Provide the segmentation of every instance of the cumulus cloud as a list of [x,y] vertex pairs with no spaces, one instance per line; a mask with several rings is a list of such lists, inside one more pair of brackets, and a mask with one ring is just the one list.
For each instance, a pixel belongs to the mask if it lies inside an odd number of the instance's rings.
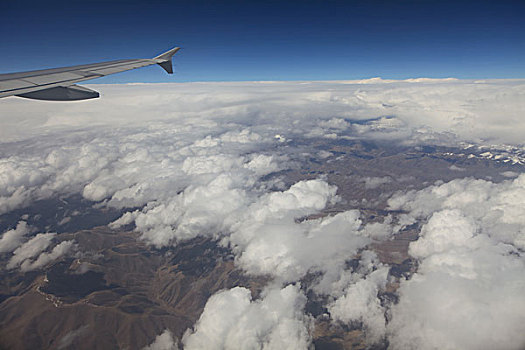
[[[330,202],[335,200],[335,188],[320,180],[302,181],[292,186],[289,190],[282,192],[275,192],[263,196],[258,202],[254,194],[247,191],[254,183],[251,177],[237,176],[240,174],[222,173],[203,186],[189,186],[182,192],[168,202],[157,205],[153,203],[140,211],[130,212],[125,214],[110,226],[117,227],[134,222],[137,230],[144,233],[142,238],[159,247],[174,243],[178,240],[192,238],[199,235],[217,236],[221,233],[233,230],[233,225],[241,220],[240,215],[255,216],[262,220],[269,215],[279,216],[287,212],[293,220],[294,216],[306,215],[322,209]],[[263,167],[267,168],[267,162],[263,161]]]
[[392,182],[392,178],[388,176],[383,176],[385,177],[366,177],[364,178],[365,184],[365,188],[368,189],[373,189],[379,187],[384,184],[391,182]]
[[411,216],[415,218],[428,218],[435,212],[445,209],[458,209],[468,218],[476,223],[479,231],[498,241],[511,244],[521,249],[525,249],[525,238],[522,231],[525,226],[525,175],[522,175],[513,180],[508,180],[498,184],[490,181],[468,178],[454,180],[444,184],[431,186],[421,191],[410,191],[404,194],[397,195],[389,200],[389,204],[392,209],[402,209],[410,211]]
[[143,348],[143,350],[177,350],[179,349],[177,340],[173,338],[173,335],[170,330],[166,329],[164,332],[157,336],[153,343]]
[[0,239],[0,253],[11,252],[18,248],[23,241],[24,240],[24,236],[31,232],[30,228],[25,221],[19,221],[15,229],[9,230],[3,233],[2,237]]
[[525,301],[521,291],[525,284],[525,260],[522,254],[525,228],[524,214],[525,174],[513,180],[508,180],[498,184],[483,180],[463,179],[435,185],[420,191],[413,191],[395,196],[390,202],[391,207],[407,210],[410,216],[428,221],[421,228],[421,237],[410,245],[408,253],[420,261],[417,272],[408,280],[401,282],[399,292],[400,302],[392,308],[392,321],[389,326],[390,344],[395,349],[493,349],[516,349],[523,348],[525,341],[521,326],[525,320]]
[[388,223],[363,225],[358,210],[353,210],[314,220],[296,220],[314,213],[337,201],[336,188],[323,180],[300,181],[284,191],[276,191],[258,196],[252,195],[243,190],[231,188],[234,183],[230,177],[223,174],[213,180],[206,186],[188,188],[167,205],[163,204],[123,215],[113,226],[134,222],[137,230],[143,232],[142,238],[158,247],[172,244],[179,240],[206,235],[222,239],[222,244],[230,246],[236,256],[235,263],[249,274],[274,276],[284,282],[298,281],[309,272],[320,272],[325,275],[319,284],[327,284],[338,278],[344,269],[345,261],[352,258],[359,250],[375,239],[380,239],[388,235]]
[[208,301],[201,316],[193,328],[185,333],[182,341],[185,349],[202,349],[206,348],[225,349],[306,349],[311,341],[309,330],[311,319],[303,313],[306,302],[306,298],[297,285],[289,285],[283,288],[270,288],[265,291],[260,299],[253,300],[249,289],[237,287],[214,294]]
[[7,265],[7,269],[12,269],[19,266],[25,261],[34,257],[38,255],[48,247],[52,242],[52,240],[56,233],[40,233],[19,247],[14,251],[12,256]]
[[366,336],[369,344],[377,343],[382,340],[385,335],[386,329],[386,324],[385,309],[381,304],[378,293],[385,288],[387,282],[388,272],[389,268],[383,266],[362,278],[347,286],[343,296],[337,299],[329,305],[328,309],[332,318],[337,321],[348,324],[354,322],[359,322],[363,324]]
[[[312,220],[297,220],[316,212],[337,201],[336,188],[321,179],[297,182],[288,189],[255,196],[238,189],[232,189],[232,179],[222,174],[206,186],[189,188],[178,196],[174,202],[167,206],[161,205],[127,214],[118,220],[120,225],[135,221],[137,229],[144,231],[142,238],[158,246],[170,244],[174,241],[198,235],[215,235],[222,238],[222,244],[230,246],[236,256],[235,263],[249,274],[271,276],[281,283],[297,282],[309,272],[321,272],[321,278],[311,287],[321,294],[334,294],[334,286],[339,280],[339,288],[344,289],[373,273],[365,283],[375,283],[375,293],[359,307],[364,314],[338,319],[346,322],[350,319],[367,324],[377,323],[382,311],[378,307],[377,290],[383,287],[388,269],[382,268],[380,272],[367,271],[350,280],[341,282],[341,275],[345,275],[345,262],[375,238],[384,237],[385,229],[380,222],[373,225],[363,225],[358,210],[346,211],[333,216]],[[259,315],[259,306],[252,312],[255,304],[267,309],[267,304],[288,290],[299,291],[291,285],[280,291],[271,291],[260,301],[252,302],[250,292],[243,288],[237,288],[211,297],[193,333],[188,333],[184,339],[185,348],[233,348],[268,342],[267,348],[295,346],[306,347],[310,334],[300,327],[301,337],[281,344],[282,339],[274,335],[273,325],[266,322],[262,330],[257,331],[259,319],[266,317]],[[250,337],[239,330],[240,324],[254,324],[252,331],[260,335]],[[375,333],[370,325],[370,339],[377,340],[383,332]],[[338,310],[343,308],[341,300],[333,309]],[[303,315],[302,303],[296,314]],[[381,283],[376,275],[384,276]],[[220,331],[215,323],[223,325]]]
[[15,249],[12,256],[8,262],[7,267],[9,269],[20,267],[20,270],[24,272],[40,268],[55,260],[69,251],[74,245],[74,241],[64,241],[54,247],[50,253],[44,251],[52,244],[53,239],[56,235],[56,233],[40,233]]
[[295,281],[300,279],[308,272],[320,271],[327,274],[326,279],[337,278],[343,267],[345,260],[352,258],[358,250],[372,241],[361,228],[361,222],[358,211],[349,211],[327,218],[295,223],[292,217],[277,218],[273,217],[260,221],[256,220],[243,222],[239,229],[232,234],[229,239],[237,256],[236,262],[249,273],[254,274],[272,275],[286,281]]
[[234,179],[230,175],[222,174],[203,186],[191,186],[168,202],[157,205],[153,204],[142,209],[144,210],[127,213],[111,225],[117,227],[123,224],[134,222],[138,231],[142,232],[142,239],[158,247],[174,244],[179,240],[192,238],[201,235],[215,236],[228,229],[227,217],[246,205],[247,200],[245,191],[241,188],[236,188]]
[[74,241],[63,241],[54,247],[51,252],[47,253],[48,252],[41,253],[36,260],[32,262],[27,259],[20,265],[20,269],[24,272],[41,268],[42,267],[64,255],[70,251],[74,246]]
[[453,164],[453,165],[450,166],[449,169],[455,171],[465,171],[465,169],[461,167],[459,167]]
[[[85,142],[78,142],[74,137],[63,144],[56,144],[52,140],[45,147],[35,148],[28,154],[14,156],[0,161],[0,214],[28,205],[33,201],[59,195],[81,193],[85,199],[96,201],[105,201],[107,205],[119,208],[140,206],[156,200],[167,201],[190,185],[204,185],[221,173],[235,172],[235,176],[246,183],[254,183],[258,178],[278,169],[286,159],[280,156],[261,154],[256,151],[278,141],[272,140],[263,140],[261,136],[245,129],[221,132],[226,127],[220,127],[204,130],[168,125],[162,125],[146,129],[124,129],[117,138],[108,130],[86,135]],[[218,134],[212,137],[207,132]]]

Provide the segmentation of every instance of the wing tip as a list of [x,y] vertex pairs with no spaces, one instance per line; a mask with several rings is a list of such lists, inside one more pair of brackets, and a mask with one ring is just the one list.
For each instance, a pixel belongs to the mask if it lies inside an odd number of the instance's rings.
[[173,55],[180,50],[180,47],[175,47],[155,57],[154,60],[156,60],[158,65],[162,67],[168,74],[173,74],[173,70],[172,59]]

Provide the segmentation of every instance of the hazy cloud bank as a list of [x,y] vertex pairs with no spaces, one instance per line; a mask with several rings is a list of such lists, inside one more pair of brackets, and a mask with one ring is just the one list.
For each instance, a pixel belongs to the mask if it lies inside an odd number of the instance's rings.
[[[322,134],[329,137],[337,130],[353,129],[356,134],[390,138],[413,137],[421,141],[433,138],[432,133],[450,133],[462,140],[485,140],[498,143],[522,143],[525,126],[522,116],[525,111],[525,84],[523,80],[490,80],[416,79],[401,81],[385,81],[378,78],[362,81],[312,82],[262,82],[102,85],[95,86],[104,96],[100,99],[87,102],[63,104],[41,103],[14,98],[3,99],[0,110],[3,127],[0,135],[3,140],[18,140],[33,136],[44,135],[54,131],[100,126],[142,126],[145,122],[180,121],[182,127],[205,121],[256,125],[272,125],[271,129],[285,135],[294,131],[302,133],[306,126],[311,135]],[[383,116],[396,116],[394,121],[380,120],[372,124],[355,124],[341,121],[325,122],[334,117],[360,121]]]

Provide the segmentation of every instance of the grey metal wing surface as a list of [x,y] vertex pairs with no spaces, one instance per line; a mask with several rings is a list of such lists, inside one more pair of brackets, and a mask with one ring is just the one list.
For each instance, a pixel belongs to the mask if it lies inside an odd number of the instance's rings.
[[178,46],[151,59],[128,59],[58,68],[6,74],[0,74],[0,98],[10,96],[16,96],[41,100],[64,101],[82,100],[99,97],[99,93],[93,90],[75,84],[79,82],[97,78],[112,74],[156,64],[160,65],[169,74],[173,74],[172,59],[173,55],[180,49]]

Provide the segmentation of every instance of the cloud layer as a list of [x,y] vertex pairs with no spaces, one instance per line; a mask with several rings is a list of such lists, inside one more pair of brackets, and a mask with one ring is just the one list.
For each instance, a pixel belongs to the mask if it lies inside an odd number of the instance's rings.
[[[469,140],[513,144],[522,142],[525,126],[522,116],[525,110],[525,84],[521,81],[485,81],[423,80],[398,82],[372,80],[368,81],[301,83],[200,83],[112,86],[100,86],[106,97],[88,103],[58,104],[37,102],[14,98],[3,99],[0,105],[1,137],[4,141],[20,141],[25,145],[21,153],[20,143],[4,143],[0,153],[0,214],[28,205],[35,200],[63,194],[82,193],[85,198],[96,201],[110,199],[111,205],[123,207],[141,206],[151,201],[170,198],[189,185],[188,175],[202,179],[224,171],[236,169],[243,162],[246,171],[251,171],[260,176],[277,169],[277,159],[261,158],[248,159],[241,156],[298,137],[337,139],[352,138],[397,140],[403,143],[449,143]],[[370,178],[366,184],[371,188],[379,186],[379,179]]]
[[[402,81],[387,81],[378,79],[359,81],[319,82],[266,82],[102,85],[96,87],[102,94],[103,98],[85,103],[63,104],[45,104],[14,98],[5,98],[0,106],[0,113],[4,127],[0,136],[3,140],[18,140],[37,135],[45,135],[52,131],[102,126],[141,126],[146,122],[153,123],[178,120],[183,125],[193,124],[196,120],[232,123],[246,122],[255,125],[268,124],[285,135],[302,125],[293,123],[300,120],[313,133],[329,134],[325,130],[343,130],[351,126],[358,134],[388,137],[417,136],[421,138],[431,137],[430,132],[453,133],[463,140],[487,139],[502,143],[522,143],[522,137],[525,126],[522,115],[525,110],[525,92],[523,80],[481,80],[473,81],[449,79],[414,79]],[[324,122],[313,126],[308,120],[328,120],[334,117],[361,120],[383,116],[397,116],[395,121],[382,120],[370,125],[352,125],[340,121]]]
[[[369,345],[387,340],[393,348],[466,348],[521,348],[525,342],[519,328],[524,321],[525,307],[520,292],[525,287],[523,254],[525,247],[525,176],[507,173],[510,180],[500,183],[468,178],[432,185],[422,190],[400,192],[388,201],[395,214],[382,214],[372,222],[364,220],[362,211],[355,209],[325,213],[340,201],[337,188],[324,177],[287,180],[286,171],[301,169],[301,160],[310,157],[329,161],[336,153],[313,148],[314,141],[339,142],[358,139],[388,141],[404,145],[456,145],[465,140],[480,145],[496,142],[521,148],[525,131],[525,81],[412,80],[400,82],[374,79],[365,81],[329,82],[201,83],[112,86],[97,86],[104,98],[86,103],[52,104],[9,98],[0,103],[1,138],[0,159],[0,215],[26,207],[38,200],[79,194],[99,207],[117,208],[125,213],[109,226],[116,229],[131,224],[145,243],[161,249],[198,236],[210,237],[232,250],[235,265],[251,276],[265,276],[270,282],[256,299],[247,288],[237,287],[217,293],[209,299],[199,320],[181,341],[185,348],[306,348],[311,344],[314,319],[305,310],[308,294],[320,299],[327,312],[323,317],[350,327],[360,323]],[[0,237],[0,252],[8,259],[7,268],[27,271],[41,268],[77,249],[74,241],[60,241],[55,233],[36,234],[23,220]],[[398,304],[385,303],[379,296],[396,282],[389,274],[390,266],[382,263],[369,244],[390,239],[404,226],[422,222],[420,238],[409,246],[409,255],[418,262],[416,272],[408,279],[399,281]],[[377,191],[395,181],[391,176],[360,176],[365,190]],[[152,342],[151,348],[177,348],[178,342],[168,330]],[[461,177],[461,167],[449,168]],[[360,261],[351,267],[349,261],[357,257]]]

